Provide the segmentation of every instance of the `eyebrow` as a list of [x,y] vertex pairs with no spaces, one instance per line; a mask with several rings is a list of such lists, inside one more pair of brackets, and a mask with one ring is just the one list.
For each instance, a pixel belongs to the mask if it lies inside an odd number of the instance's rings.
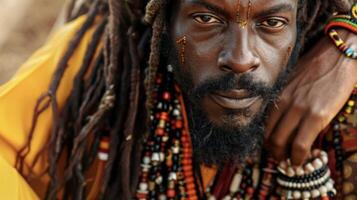
[[218,6],[207,2],[203,0],[190,0],[189,2],[193,4],[199,5],[205,7],[207,9],[224,16],[229,16],[229,13],[225,10],[222,8]]
[[271,7],[256,14],[259,18],[260,17],[266,16],[274,14],[281,12],[289,12],[294,10],[293,6],[292,5],[287,3],[282,3],[284,4],[279,4]]

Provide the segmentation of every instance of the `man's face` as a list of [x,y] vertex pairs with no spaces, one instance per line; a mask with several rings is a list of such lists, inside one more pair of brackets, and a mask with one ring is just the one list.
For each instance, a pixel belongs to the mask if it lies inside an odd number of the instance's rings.
[[206,115],[209,121],[217,127],[239,127],[246,126],[263,110],[267,100],[264,96],[269,96],[268,89],[273,87],[280,74],[285,68],[296,39],[296,24],[297,0],[244,0],[182,0],[177,4],[178,11],[173,19],[171,36],[173,41],[178,41],[182,38],[186,37],[186,44],[176,43],[176,48],[179,55],[184,54],[184,63],[180,56],[181,63],[181,71],[190,78],[192,86],[185,91],[193,96],[194,102]]
[[175,65],[175,74],[178,82],[188,97],[189,116],[192,140],[197,159],[207,164],[217,164],[228,161],[239,162],[247,157],[258,153],[262,145],[264,128],[262,126],[265,108],[277,95],[287,74],[287,67],[292,51],[296,54],[295,44],[297,31],[296,20],[298,1],[293,0],[179,0],[173,7],[174,13],[171,21],[170,38],[174,45],[174,53],[170,53],[170,62]]

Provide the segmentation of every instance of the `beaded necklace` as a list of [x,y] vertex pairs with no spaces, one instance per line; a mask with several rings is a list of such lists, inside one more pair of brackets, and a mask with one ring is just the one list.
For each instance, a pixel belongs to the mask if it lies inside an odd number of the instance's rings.
[[[151,199],[166,200],[172,200],[176,199],[185,200],[191,200],[204,199],[213,200],[220,199],[227,200],[250,199],[286,199],[286,197],[282,197],[278,190],[279,186],[277,182],[277,163],[264,151],[258,164],[248,160],[244,167],[236,167],[230,164],[225,165],[217,174],[211,184],[207,189],[205,194],[200,194],[199,183],[195,181],[195,176],[193,166],[192,149],[188,126],[187,117],[181,92],[174,82],[173,69],[170,65],[157,76],[156,83],[156,87],[153,94],[155,100],[154,107],[150,113],[150,126],[148,135],[144,144],[142,156],[140,176],[136,194],[136,199],[143,200]],[[337,194],[342,194],[343,170],[344,151],[342,145],[341,126],[345,123],[348,116],[352,114],[356,108],[357,92],[357,84],[349,100],[344,108],[332,122],[333,128],[333,149],[336,160],[335,164],[336,172]],[[328,196],[314,199],[332,199],[334,194],[329,192]],[[327,173],[328,169],[321,169],[321,174]]]
[[342,110],[340,112],[335,118],[332,123],[333,128],[333,132],[332,136],[333,140],[332,144],[335,156],[334,156],[336,160],[335,163],[336,183],[337,191],[339,191],[336,196],[340,198],[343,190],[342,185],[343,187],[343,162],[345,158],[345,153],[342,145],[343,141],[343,138],[341,132],[343,131],[343,127],[348,125],[348,117],[354,113],[356,109],[357,91],[357,85],[355,85],[352,94]]
[[185,110],[180,92],[174,83],[173,68],[169,65],[166,71],[159,74],[156,80],[157,87],[155,89],[153,94],[156,100],[154,107],[150,114],[151,126],[149,130],[149,135],[144,146],[138,190],[136,195],[137,199],[157,199],[161,200],[170,199],[187,199],[198,200],[195,184],[192,162],[192,150],[188,130]]
[[247,164],[243,167],[233,167],[229,164],[224,167],[222,171],[217,174],[216,180],[214,180],[211,186],[207,188],[206,193],[206,198],[209,200],[223,199],[224,200],[252,199],[260,199],[275,198],[272,192],[275,184],[274,179],[276,175],[276,162],[272,159],[264,155],[261,160],[260,164],[255,163],[251,161],[247,161]]

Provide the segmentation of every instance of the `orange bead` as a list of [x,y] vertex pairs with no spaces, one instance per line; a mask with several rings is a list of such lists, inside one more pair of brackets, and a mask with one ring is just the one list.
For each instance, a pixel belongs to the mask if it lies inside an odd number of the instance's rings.
[[167,192],[167,197],[172,198],[176,197],[175,196],[175,190],[173,189],[169,189]]
[[162,128],[157,128],[155,132],[157,134],[155,135],[162,136],[164,135],[164,129]]
[[175,124],[176,128],[182,128],[183,126],[183,124],[181,120],[177,120]]
[[247,190],[248,195],[253,195],[254,193],[254,189],[251,187],[250,186]]
[[184,176],[186,177],[193,176],[193,172],[191,171],[184,171]]
[[189,142],[188,138],[183,136],[181,139],[182,142],[184,143],[188,143]]
[[188,184],[194,183],[194,181],[193,177],[189,177],[185,179],[185,182]]
[[192,190],[195,191],[195,184],[193,183],[187,183],[187,188],[188,190]]
[[191,158],[191,153],[186,153],[182,156],[185,158]]
[[187,171],[192,171],[192,166],[191,165],[187,165],[182,167],[184,172]]
[[193,189],[189,189],[187,192],[187,193],[190,197],[188,198],[190,199],[196,195],[196,191]]
[[100,143],[100,147],[99,148],[101,149],[105,149],[103,150],[109,149],[109,141],[101,141]]
[[171,97],[169,92],[164,92],[163,95],[163,99],[166,100],[170,100],[170,96]]
[[167,121],[168,119],[168,113],[166,112],[161,112],[160,117],[160,119]]
[[168,167],[171,167],[173,164],[172,160],[167,160],[166,163]]
[[191,165],[192,164],[192,160],[190,159],[184,159],[182,162],[183,165]]
[[190,149],[190,147],[191,147],[189,143],[185,142],[187,143],[183,143],[182,146],[185,148]]
[[187,153],[191,153],[192,152],[191,149],[187,148],[183,148],[183,152],[184,154]]
[[195,194],[191,194],[193,195],[188,195],[190,196],[186,199],[189,200],[198,200],[197,195]]

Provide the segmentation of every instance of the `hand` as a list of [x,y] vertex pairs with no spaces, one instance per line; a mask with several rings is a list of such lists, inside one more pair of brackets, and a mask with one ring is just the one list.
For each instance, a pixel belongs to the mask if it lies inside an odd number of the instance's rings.
[[[270,110],[266,124],[266,139],[267,145],[274,158],[280,161],[288,157],[291,159],[292,164],[296,166],[301,165],[309,155],[313,144],[318,135],[330,122],[342,108],[348,99],[357,81],[357,61],[345,57],[342,53],[338,51],[329,38],[324,37],[308,52],[300,58],[295,71],[287,86],[284,88],[278,101]],[[356,40],[357,36],[345,31],[338,31],[343,38],[348,38],[347,44],[357,44]]]

